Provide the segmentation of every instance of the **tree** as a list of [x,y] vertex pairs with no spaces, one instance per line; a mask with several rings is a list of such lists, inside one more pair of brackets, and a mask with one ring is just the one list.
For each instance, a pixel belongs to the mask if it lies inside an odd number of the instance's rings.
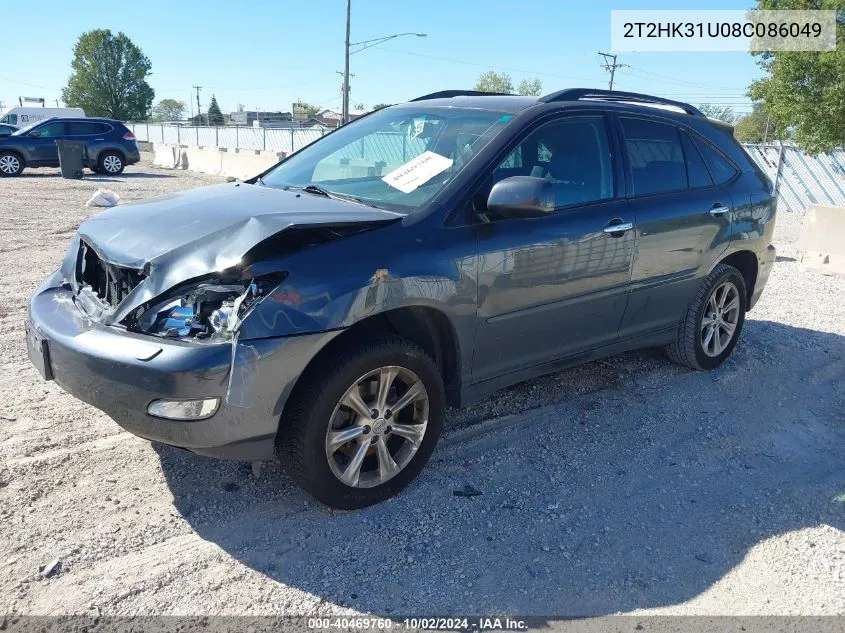
[[504,73],[499,74],[491,70],[480,75],[474,88],[477,91],[497,93],[504,93],[508,94],[513,93],[514,87],[511,78],[508,74]]
[[778,137],[783,141],[783,135],[782,130],[777,130],[775,124],[761,102],[753,104],[753,109],[751,113],[738,119],[734,128],[734,136],[739,142],[746,143],[760,143]]
[[719,120],[729,124],[734,124],[738,117],[732,107],[728,106],[721,106],[705,103],[700,105],[698,109],[706,116],[709,118]]
[[186,107],[185,102],[169,98],[161,100],[152,110],[152,120],[159,121],[179,121],[183,118]]
[[542,93],[542,82],[537,78],[532,79],[523,79],[520,83],[517,90],[519,95],[534,96],[540,96]]
[[154,91],[145,80],[151,69],[150,61],[134,43],[121,31],[116,36],[109,29],[98,29],[83,33],[75,45],[72,72],[66,87],[62,91],[62,99],[68,107],[82,107],[88,116],[101,116],[121,120],[139,120],[148,118],[154,98]]
[[298,104],[304,107],[306,111],[308,118],[316,116],[316,114],[323,109],[319,106],[305,102],[299,101]]
[[[752,99],[761,101],[780,131],[791,127],[796,142],[802,149],[810,153],[828,152],[845,142],[845,47],[839,43],[835,50],[819,52],[783,51],[752,53],[758,57],[758,65],[768,73],[767,77],[752,82],[749,93]],[[837,42],[845,41],[845,22],[842,11],[842,0],[758,0],[757,10],[839,9],[836,31]]]
[[208,125],[215,126],[221,126],[225,124],[225,119],[216,100],[215,95],[212,95],[207,114],[207,119]]
[[383,103],[379,103],[373,106],[373,111],[376,111],[385,108],[390,107],[394,104]]

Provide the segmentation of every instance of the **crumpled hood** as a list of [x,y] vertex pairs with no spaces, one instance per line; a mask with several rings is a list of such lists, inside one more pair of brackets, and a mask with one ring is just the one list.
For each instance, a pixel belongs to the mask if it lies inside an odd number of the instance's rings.
[[401,214],[307,194],[242,183],[210,186],[120,205],[93,216],[81,224],[77,235],[97,252],[101,258],[113,264],[142,270],[147,278],[128,295],[114,314],[103,322],[117,322],[136,307],[181,282],[232,267],[252,248],[264,240],[289,228],[330,224],[339,225],[362,222],[390,222],[402,218]]

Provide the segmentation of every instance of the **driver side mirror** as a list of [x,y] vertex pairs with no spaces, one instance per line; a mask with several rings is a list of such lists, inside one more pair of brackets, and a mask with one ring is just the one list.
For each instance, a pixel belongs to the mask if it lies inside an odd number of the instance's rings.
[[39,131],[35,130],[37,131],[32,131],[27,134],[28,137],[34,138],[38,138],[41,136]]
[[551,214],[555,207],[554,185],[544,178],[529,176],[512,176],[496,183],[492,188],[487,201],[487,212],[499,215],[506,218],[529,218],[540,217]]

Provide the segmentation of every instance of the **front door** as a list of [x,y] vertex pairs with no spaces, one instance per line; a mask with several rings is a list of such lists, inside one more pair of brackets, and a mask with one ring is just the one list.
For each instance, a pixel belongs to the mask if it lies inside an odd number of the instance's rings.
[[613,155],[605,116],[572,115],[545,124],[528,135],[493,173],[490,184],[510,175],[532,175],[548,179],[555,187],[556,210],[552,215],[530,219],[486,218],[490,221],[476,225],[479,252],[477,325],[473,369],[474,382],[547,362],[615,341],[626,304],[634,245],[634,232],[626,201],[616,192]]
[[37,132],[37,137],[30,137],[29,141],[31,158],[32,161],[39,164],[58,164],[58,149],[56,143],[56,139],[66,136],[66,123],[63,121],[51,121],[37,127],[29,133]]

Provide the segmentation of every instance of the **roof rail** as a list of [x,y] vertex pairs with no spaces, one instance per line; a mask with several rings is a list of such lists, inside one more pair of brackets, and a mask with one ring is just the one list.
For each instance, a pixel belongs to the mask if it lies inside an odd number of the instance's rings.
[[507,93],[501,93],[470,90],[444,90],[415,98],[410,101],[413,102],[443,98],[450,98],[460,96],[514,96]]
[[703,113],[692,105],[686,103],[638,93],[604,90],[599,89],[571,88],[552,93],[541,97],[538,101],[546,103],[564,101],[575,101],[585,99],[605,100],[609,101],[630,102],[672,106],[678,108],[691,115],[705,117]]

